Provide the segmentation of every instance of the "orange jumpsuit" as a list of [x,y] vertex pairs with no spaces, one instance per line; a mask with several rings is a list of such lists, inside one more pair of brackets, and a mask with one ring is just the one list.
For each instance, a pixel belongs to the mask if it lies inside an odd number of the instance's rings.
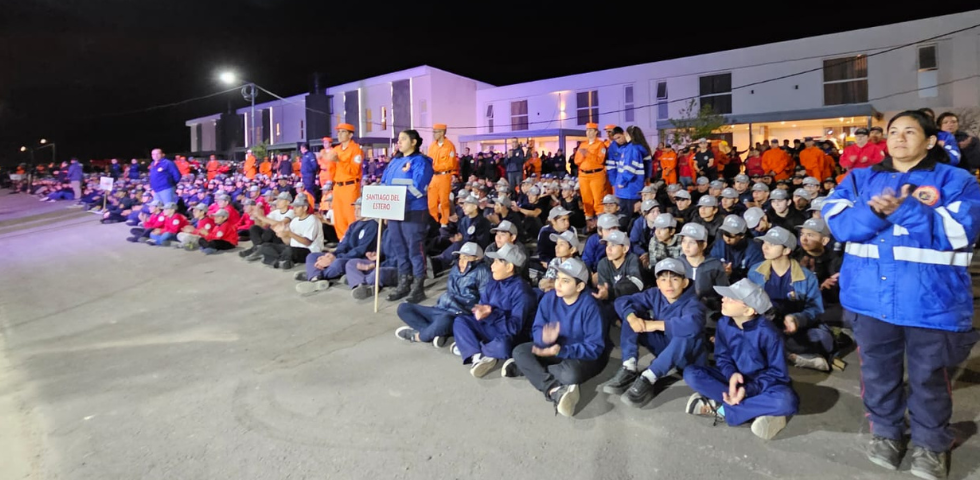
[[762,168],[765,173],[774,172],[774,180],[778,181],[790,178],[793,172],[795,166],[793,160],[785,151],[780,148],[771,148],[762,155]]
[[342,240],[348,228],[355,220],[353,203],[360,197],[363,153],[360,146],[353,141],[349,141],[346,146],[338,145],[332,148],[337,153],[336,169],[334,179],[334,196],[333,200],[334,224],[338,238]]
[[263,175],[271,177],[272,173],[272,164],[267,157],[261,164],[259,168],[259,172]]
[[329,144],[317,154],[317,162],[320,169],[318,176],[321,187],[325,187],[328,182],[332,182],[335,174],[336,166],[336,162],[331,162],[326,158],[326,154],[330,149]]
[[524,178],[529,178],[527,174],[529,170],[534,174],[540,179],[541,177],[542,164],[540,158],[536,156],[533,156],[524,163],[523,169],[525,173]]
[[211,160],[206,164],[207,174],[207,178],[209,181],[214,179],[218,172],[219,164],[218,160]]
[[433,176],[428,188],[428,207],[431,216],[442,225],[448,225],[452,207],[449,198],[452,187],[452,177],[454,172],[458,171],[459,167],[456,149],[453,143],[447,139],[443,139],[442,144],[434,142],[429,146],[428,155],[432,160]]
[[814,177],[822,181],[826,176],[824,175],[827,170],[826,165],[826,155],[819,147],[809,147],[800,152],[800,163],[806,170],[808,176]]
[[249,180],[254,179],[257,172],[256,165],[256,157],[252,154],[248,154],[245,161],[244,166],[244,171],[246,176]]
[[586,218],[594,218],[597,212],[603,212],[602,198],[611,188],[608,183],[605,167],[606,146],[601,140],[597,139],[591,143],[587,141],[581,144],[575,154],[574,161],[578,168],[578,175],[583,206]]
[[181,156],[176,162],[174,162],[179,171],[182,176],[186,176],[190,174],[190,166],[188,162]]
[[293,174],[298,177],[301,177],[301,170],[302,164],[299,156],[296,156],[292,162],[291,167],[292,165]]
[[666,185],[669,185],[678,183],[677,154],[674,150],[668,151],[663,151],[660,156],[660,164],[662,171],[662,178]]

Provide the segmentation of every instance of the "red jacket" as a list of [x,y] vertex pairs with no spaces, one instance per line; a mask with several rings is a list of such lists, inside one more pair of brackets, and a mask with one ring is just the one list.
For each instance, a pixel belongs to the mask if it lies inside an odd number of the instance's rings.
[[215,225],[205,237],[204,235],[205,240],[211,241],[216,240],[222,240],[230,243],[234,246],[238,246],[238,233],[235,224],[230,221],[230,219],[219,225]]
[[842,168],[852,169],[861,168],[866,168],[876,164],[883,160],[885,154],[880,145],[869,142],[863,147],[859,147],[856,143],[845,148],[839,162]]
[[247,212],[241,216],[237,226],[237,230],[246,230],[255,224],[255,223]]
[[[228,222],[233,225],[237,225],[240,219],[240,215],[236,209],[230,205],[229,205],[224,208],[228,213]],[[208,216],[212,218],[219,208],[216,202],[215,204],[210,205],[208,209]]]
[[213,219],[209,217],[205,217],[200,219],[194,232],[194,234],[202,237],[206,237],[210,231],[215,225]]
[[189,224],[188,219],[179,213],[175,213],[174,215],[166,219],[165,223],[163,227],[165,233],[170,233],[175,235],[180,232],[183,228]]
[[760,155],[756,157],[747,157],[744,163],[745,165],[745,174],[751,177],[751,176],[756,174],[761,176],[765,174],[762,167],[762,159]]
[[143,229],[150,229],[163,228],[167,218],[165,214],[161,212],[154,214],[149,214],[148,218],[143,222]]

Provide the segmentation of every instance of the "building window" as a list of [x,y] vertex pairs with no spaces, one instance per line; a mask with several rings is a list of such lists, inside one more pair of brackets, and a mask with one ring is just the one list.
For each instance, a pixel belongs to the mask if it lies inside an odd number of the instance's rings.
[[930,45],[928,46],[922,46],[918,48],[918,67],[919,71],[938,70],[937,53],[937,49],[936,45]]
[[387,129],[387,111],[386,107],[382,106],[381,109],[381,130],[384,131]]
[[634,90],[633,85],[626,85],[624,88],[624,123],[634,122],[635,115],[634,110]]
[[938,96],[938,58],[936,45],[919,46],[917,50],[918,62],[918,93],[920,98],[932,98]]
[[494,133],[494,120],[493,122],[494,113],[493,104],[489,104],[487,107],[486,116],[488,129],[488,133]]
[[867,56],[860,55],[858,56],[824,60],[824,105],[834,105],[864,103],[868,101]]
[[511,131],[528,130],[528,100],[523,100],[521,101],[511,102]]
[[301,140],[305,139],[305,122],[304,120],[300,120],[300,125],[299,136]]
[[669,113],[668,106],[669,108],[667,82],[665,81],[661,81],[657,83],[656,92],[656,100],[658,116],[659,119],[666,119],[669,117]]
[[598,103],[598,91],[577,92],[577,125],[584,125],[587,123],[597,123],[599,118]]
[[365,132],[373,132],[372,110],[369,108],[365,110]]
[[700,102],[701,108],[710,107],[712,112],[718,114],[728,114],[732,113],[731,78],[731,73],[722,74],[700,77]]

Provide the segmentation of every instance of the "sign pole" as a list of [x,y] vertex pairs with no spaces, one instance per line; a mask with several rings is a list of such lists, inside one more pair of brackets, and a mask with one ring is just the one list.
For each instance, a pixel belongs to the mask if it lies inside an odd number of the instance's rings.
[[380,271],[381,242],[382,240],[382,234],[383,220],[378,217],[378,235],[377,240],[375,273],[374,294],[374,313],[378,313],[379,295]]
[[361,213],[364,218],[378,219],[378,233],[375,264],[374,307],[374,312],[377,313],[379,308],[380,275],[380,259],[382,252],[382,240],[383,220],[404,221],[407,197],[406,185],[370,185],[364,187],[362,191],[362,198]]

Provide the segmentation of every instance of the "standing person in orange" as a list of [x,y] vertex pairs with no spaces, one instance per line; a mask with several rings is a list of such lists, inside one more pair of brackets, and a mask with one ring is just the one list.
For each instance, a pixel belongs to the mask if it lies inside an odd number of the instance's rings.
[[329,137],[322,137],[323,147],[317,154],[317,162],[319,169],[318,178],[324,197],[328,191],[332,189],[333,178],[336,167],[336,162],[330,162],[327,158],[327,152],[331,149],[332,139]]
[[220,165],[215,155],[211,155],[209,160],[207,164],[206,163],[207,177],[208,181],[213,180],[217,174]]
[[525,162],[523,168],[524,174],[524,178],[530,178],[531,174],[534,174],[536,178],[541,179],[542,163],[537,151],[530,151],[530,157]]
[[256,158],[251,149],[247,150],[246,159],[243,167],[246,177],[250,180],[254,179],[257,172],[257,167]]
[[269,157],[265,157],[259,167],[259,173],[266,176],[271,178],[272,174],[272,164]]
[[429,184],[428,199],[428,209],[431,216],[443,227],[447,226],[450,222],[450,216],[452,208],[449,198],[452,187],[453,174],[459,171],[459,165],[455,145],[445,137],[447,124],[438,123],[433,125],[433,140],[428,149],[428,156],[432,159],[433,177]]
[[174,162],[178,169],[182,177],[190,174],[190,165],[184,156],[176,156],[176,161]]
[[795,163],[788,153],[779,146],[778,140],[774,139],[771,142],[771,148],[762,155],[762,167],[764,172],[773,176],[774,181],[784,180],[790,178],[794,171]]
[[343,122],[336,127],[339,144],[331,149],[327,154],[328,161],[335,163],[333,198],[334,216],[334,224],[338,239],[342,240],[350,224],[356,221],[353,204],[360,196],[363,153],[360,146],[352,140],[354,135],[355,129],[353,125]]
[[808,176],[814,177],[820,179],[826,178],[828,175],[824,174],[829,170],[826,167],[826,155],[823,150],[815,146],[812,136],[804,139],[806,147],[799,155],[801,164],[806,170]]
[[677,154],[672,148],[671,144],[664,144],[664,146],[660,153],[659,159],[661,171],[661,177],[667,186],[678,183],[678,163]]
[[603,212],[602,200],[607,190],[611,188],[608,184],[605,167],[606,149],[605,144],[597,138],[598,134],[598,127],[596,123],[586,123],[586,130],[587,141],[580,144],[575,154],[574,161],[578,168],[578,174],[581,196],[586,219],[590,227],[594,223],[596,212]]
[[298,155],[294,157],[292,163],[291,161],[292,174],[298,177],[302,176],[302,158]]

